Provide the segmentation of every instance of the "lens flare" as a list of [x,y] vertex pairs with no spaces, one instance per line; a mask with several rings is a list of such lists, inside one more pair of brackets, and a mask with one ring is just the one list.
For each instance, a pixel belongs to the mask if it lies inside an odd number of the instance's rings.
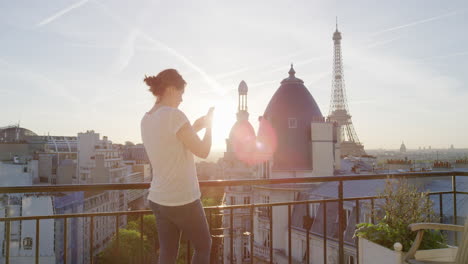
[[237,158],[249,165],[254,165],[269,160],[272,156],[276,149],[277,143],[276,133],[268,120],[262,119],[260,122],[258,138],[256,137],[254,129],[248,121],[240,121],[234,126],[231,132],[231,137],[233,150]]
[[248,121],[238,121],[232,129],[231,133],[231,137],[233,150],[235,154],[238,159],[251,165],[252,158],[255,152],[255,142],[256,138],[254,129]]
[[260,121],[257,139],[256,140],[256,148],[255,163],[260,163],[271,159],[276,150],[277,146],[277,136],[275,131],[270,122],[266,118],[261,118]]

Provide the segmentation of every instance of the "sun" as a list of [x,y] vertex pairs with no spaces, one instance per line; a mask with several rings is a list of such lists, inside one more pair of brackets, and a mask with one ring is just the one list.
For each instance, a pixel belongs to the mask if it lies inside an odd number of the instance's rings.
[[236,117],[237,107],[233,101],[234,100],[228,100],[224,99],[216,102],[213,106],[215,107],[213,119],[212,134],[212,143],[213,147],[225,149],[225,141],[229,136],[230,131],[232,127],[236,121]]

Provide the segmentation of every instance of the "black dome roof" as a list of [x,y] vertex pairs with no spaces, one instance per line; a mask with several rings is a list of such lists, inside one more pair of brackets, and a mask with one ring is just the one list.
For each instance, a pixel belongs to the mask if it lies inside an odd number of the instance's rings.
[[316,102],[313,97],[305,86],[303,81],[295,77],[295,72],[292,65],[289,73],[289,77],[283,80],[280,86],[271,99],[264,113],[264,117],[270,122],[276,133],[278,142],[276,151],[273,156],[274,162],[273,169],[282,170],[312,170],[312,163],[310,125],[313,119],[320,118],[324,118]]

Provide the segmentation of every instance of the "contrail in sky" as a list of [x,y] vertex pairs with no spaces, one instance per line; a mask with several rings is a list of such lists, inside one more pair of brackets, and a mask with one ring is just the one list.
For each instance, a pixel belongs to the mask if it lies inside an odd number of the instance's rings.
[[436,56],[424,58],[421,60],[427,60],[438,59],[442,59],[446,58],[455,57],[461,56],[468,55],[468,51],[464,51],[466,52],[459,52]]
[[144,33],[140,31],[142,37],[148,41],[153,43],[159,46],[164,49],[169,53],[176,57],[194,70],[199,73],[212,89],[215,92],[219,95],[223,95],[227,92],[219,87],[221,87],[221,86],[217,81],[212,78],[202,69],[184,56],[174,49],[155,39]]
[[[287,59],[291,60],[293,58],[306,52],[310,50],[308,49],[303,49],[287,55],[279,56],[274,59],[267,61],[255,66],[249,66],[243,67],[239,69],[233,70],[229,72],[222,73],[215,76],[214,75],[215,79],[222,79],[240,74],[240,73],[253,70],[267,68],[271,67],[273,62],[274,63]],[[280,69],[284,69],[284,66],[283,68]]]
[[135,41],[138,36],[138,31],[136,30],[132,30],[126,38],[122,45],[121,44],[119,55],[116,61],[112,67],[111,67],[114,73],[119,73],[123,71],[128,65],[130,61],[134,55],[135,51]]
[[74,9],[75,9],[90,1],[91,0],[82,0],[66,8],[43,20],[36,25],[36,27],[41,27],[48,24],[62,16]]
[[372,43],[367,45],[366,48],[369,49],[379,46],[381,46],[395,41],[399,39],[401,39],[401,37],[396,37],[391,39],[385,40],[374,42]]
[[109,11],[108,7],[103,4],[99,2],[95,2],[100,6],[101,6],[106,13],[114,19],[121,25],[135,32],[139,36],[151,43],[156,44],[160,48],[171,54],[201,75],[204,80],[208,83],[213,92],[217,93],[219,95],[224,95],[227,91],[223,90],[220,85],[216,80],[212,78],[200,67],[183,55],[176,50],[168,46],[159,40],[152,37],[148,34],[144,32],[140,29],[131,26],[122,19]]
[[[299,61],[297,62],[293,62],[293,65],[296,66],[302,66],[313,62],[327,60],[328,58],[328,56],[316,56],[318,57],[313,57],[306,60]],[[268,73],[272,73],[281,71],[285,71],[289,70],[289,65],[283,65],[283,66],[267,71]]]
[[429,22],[451,16],[455,15],[460,12],[456,11],[453,11],[448,13],[433,17],[425,19],[412,22],[407,24],[394,27],[375,32],[370,35],[374,36],[383,33],[397,30],[413,26]]

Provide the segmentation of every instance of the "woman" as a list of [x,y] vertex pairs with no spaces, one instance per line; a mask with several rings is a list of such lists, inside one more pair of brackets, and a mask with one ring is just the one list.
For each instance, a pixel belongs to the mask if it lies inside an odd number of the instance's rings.
[[[205,214],[200,199],[201,195],[193,155],[203,158],[208,156],[211,146],[211,126],[213,107],[209,110],[208,114],[196,120],[192,126],[183,112],[177,108],[181,102],[186,83],[180,74],[175,69],[167,69],[154,76],[147,77],[143,80],[149,86],[150,90],[157,99],[155,104],[151,110],[145,114],[141,121],[141,136],[153,170],[153,176],[148,196],[149,204],[156,217],[160,248],[159,263],[164,264],[175,263],[177,258],[181,233],[189,240],[195,251],[192,260],[193,264],[209,264],[211,245],[211,239]],[[206,128],[203,140],[200,140],[196,132]]]

